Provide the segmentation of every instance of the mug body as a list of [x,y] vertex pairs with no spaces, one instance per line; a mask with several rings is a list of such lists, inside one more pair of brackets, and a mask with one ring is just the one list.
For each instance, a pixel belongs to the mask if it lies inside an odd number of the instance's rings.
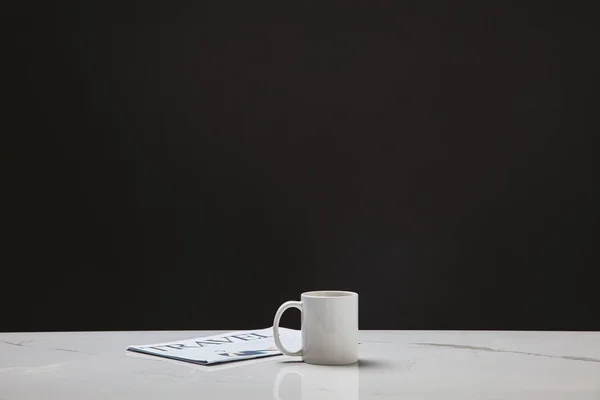
[[343,291],[314,291],[301,294],[302,312],[302,360],[310,364],[331,365],[343,365],[358,362],[358,293]]

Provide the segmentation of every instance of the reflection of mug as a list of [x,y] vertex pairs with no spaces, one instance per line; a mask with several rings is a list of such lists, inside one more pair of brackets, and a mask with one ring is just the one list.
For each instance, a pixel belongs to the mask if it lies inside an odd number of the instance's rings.
[[332,369],[326,367],[301,365],[283,368],[276,376],[273,389],[273,396],[275,400],[286,400],[284,395],[280,393],[284,391],[286,384],[282,385],[286,376],[290,374],[298,374],[301,378],[301,394],[300,399],[305,400],[359,400],[359,369],[357,364]]
[[[275,316],[273,326],[275,344],[282,353],[289,356],[302,356],[303,361],[312,364],[335,365],[351,364],[358,361],[358,294],[353,292],[339,291],[317,291],[303,293],[300,301],[288,301],[279,308]],[[279,338],[279,321],[285,310],[292,307],[297,308],[302,312],[301,334],[302,338],[302,348],[296,351],[290,351],[284,347]]]

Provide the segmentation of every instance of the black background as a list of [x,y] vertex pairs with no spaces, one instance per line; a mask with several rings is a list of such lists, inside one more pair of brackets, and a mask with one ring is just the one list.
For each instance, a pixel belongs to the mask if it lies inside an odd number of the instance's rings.
[[[555,4],[500,1],[448,1],[303,3],[110,1],[16,3],[6,14],[11,53],[5,54],[7,150],[3,196],[5,203],[0,330],[234,329],[269,326],[277,306],[309,289],[353,289],[361,294],[361,327],[365,329],[599,329],[596,235],[598,198],[592,173],[594,105],[593,24],[587,11]],[[296,313],[285,317],[287,326],[298,326]]]

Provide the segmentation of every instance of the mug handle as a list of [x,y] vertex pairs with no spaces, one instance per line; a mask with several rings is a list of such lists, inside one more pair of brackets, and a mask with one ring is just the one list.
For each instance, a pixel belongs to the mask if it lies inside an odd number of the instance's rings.
[[302,303],[298,301],[287,301],[280,306],[275,315],[273,326],[273,336],[275,344],[279,351],[288,356],[302,356],[302,348],[296,351],[290,351],[285,348],[280,339],[279,334],[279,327],[280,319],[284,312],[289,308],[296,308],[302,312]]

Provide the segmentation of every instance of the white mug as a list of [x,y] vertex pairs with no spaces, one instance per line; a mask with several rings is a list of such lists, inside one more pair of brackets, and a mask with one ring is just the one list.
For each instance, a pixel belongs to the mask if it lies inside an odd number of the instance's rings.
[[[274,340],[277,347],[283,354],[290,356],[301,356],[304,362],[312,364],[329,365],[343,365],[358,362],[358,293],[343,291],[314,291],[301,294],[301,301],[289,301],[281,305],[276,313],[273,324]],[[301,310],[301,324],[302,348],[295,351],[287,350],[279,339],[279,325],[280,319],[285,310],[292,307]]]
[[277,375],[273,387],[273,396],[274,400],[285,400],[291,398],[298,398],[298,396],[292,397],[292,394],[298,393],[298,386],[291,383],[284,383],[285,377],[291,374],[296,374],[301,377],[300,392],[299,399],[304,400],[359,400],[359,366],[356,364],[335,368],[329,368],[322,366],[317,366],[301,365],[283,368]]

